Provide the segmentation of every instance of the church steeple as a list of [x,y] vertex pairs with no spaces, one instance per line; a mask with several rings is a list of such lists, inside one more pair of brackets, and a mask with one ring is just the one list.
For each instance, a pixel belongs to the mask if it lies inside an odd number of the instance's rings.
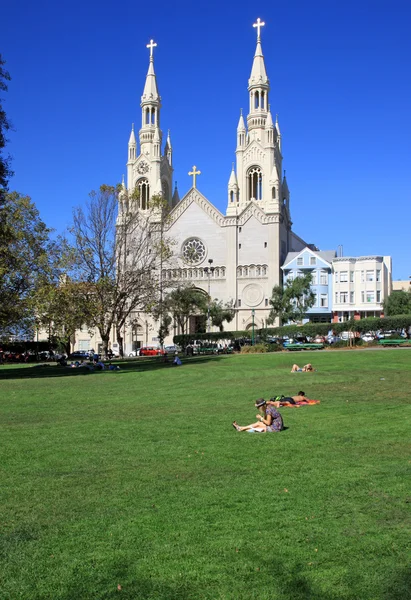
[[153,51],[158,45],[151,39],[147,47],[149,51],[149,64],[140,105],[142,112],[141,127],[139,131],[140,151],[138,155],[136,139],[133,125],[128,144],[127,181],[127,188],[130,193],[136,191],[135,197],[139,200],[133,203],[133,208],[145,211],[151,207],[151,200],[154,195],[161,195],[171,204],[171,195],[173,171],[171,158],[172,154],[170,137],[168,136],[164,155],[162,151],[162,132],[160,128],[160,118],[161,100],[158,90],[155,72]]
[[256,23],[253,24],[253,27],[257,28],[257,43],[248,87],[249,95],[249,113],[247,117],[248,129],[250,130],[264,127],[267,114],[268,102],[268,95],[270,87],[268,78],[266,72],[263,54],[261,44],[261,27],[266,24],[258,18]]
[[271,111],[269,100],[270,85],[265,66],[261,43],[261,29],[265,24],[259,17],[253,26],[257,31],[257,40],[250,77],[248,81],[249,105],[249,110],[245,124],[241,113],[237,128],[236,167],[232,172],[228,186],[228,196],[227,215],[235,215],[245,209],[250,202],[254,202],[264,211],[268,214],[281,213],[281,201],[283,197],[281,176],[282,170],[281,136],[277,119],[275,123]]
[[154,62],[153,49],[158,45],[152,39],[147,46],[150,50],[150,56],[149,65],[142,97],[141,96],[142,119],[142,124],[139,134],[141,146],[152,142],[154,137],[155,129],[160,126],[160,118],[161,98],[158,92],[157,83],[154,68]]

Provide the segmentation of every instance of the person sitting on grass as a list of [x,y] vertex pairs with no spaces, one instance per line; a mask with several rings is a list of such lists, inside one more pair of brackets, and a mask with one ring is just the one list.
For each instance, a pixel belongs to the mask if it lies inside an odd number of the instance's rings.
[[292,372],[310,372],[314,371],[314,370],[311,363],[309,363],[305,365],[301,369],[297,364],[293,364],[291,371]]
[[256,414],[257,422],[243,427],[239,426],[235,420],[233,423],[233,427],[238,431],[259,432],[257,433],[270,432],[277,432],[283,430],[284,426],[282,416],[273,405],[268,406],[266,402],[262,397],[256,401],[255,405],[259,410],[260,414]]

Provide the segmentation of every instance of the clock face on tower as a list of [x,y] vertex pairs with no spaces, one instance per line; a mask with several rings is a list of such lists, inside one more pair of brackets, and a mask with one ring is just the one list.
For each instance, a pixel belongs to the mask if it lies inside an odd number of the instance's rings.
[[142,175],[146,173],[149,169],[149,165],[144,161],[143,161],[139,163],[137,167],[137,172]]

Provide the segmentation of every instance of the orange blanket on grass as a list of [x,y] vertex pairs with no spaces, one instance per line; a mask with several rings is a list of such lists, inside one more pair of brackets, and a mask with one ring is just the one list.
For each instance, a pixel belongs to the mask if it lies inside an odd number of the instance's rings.
[[281,403],[282,408],[283,407],[287,407],[294,408],[302,406],[318,404],[320,403],[320,400],[313,400],[311,399],[307,401],[298,401],[294,404],[288,403],[287,402]]

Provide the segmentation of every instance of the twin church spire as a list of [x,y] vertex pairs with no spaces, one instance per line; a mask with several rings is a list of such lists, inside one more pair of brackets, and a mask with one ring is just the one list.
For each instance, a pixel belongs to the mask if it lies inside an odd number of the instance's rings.
[[[228,185],[228,198],[227,215],[235,215],[242,211],[250,201],[255,201],[267,213],[283,213],[285,205],[288,211],[289,194],[288,188],[282,181],[281,136],[277,117],[274,123],[270,109],[269,99],[270,85],[266,71],[261,41],[261,30],[265,24],[259,17],[253,25],[257,33],[257,42],[250,77],[248,81],[249,103],[249,110],[245,121],[241,110],[237,131],[236,166],[232,168]],[[159,94],[154,67],[154,50],[158,45],[152,39],[147,46],[149,50],[149,65],[141,101],[141,127],[138,133],[140,153],[138,154],[136,137],[133,124],[128,145],[127,184],[128,190],[139,189],[139,208],[144,209],[149,207],[151,197],[155,194],[162,194],[172,207],[178,200],[178,192],[171,196],[173,171],[172,162],[172,147],[169,133],[162,153],[162,133],[160,126],[161,98]]]

